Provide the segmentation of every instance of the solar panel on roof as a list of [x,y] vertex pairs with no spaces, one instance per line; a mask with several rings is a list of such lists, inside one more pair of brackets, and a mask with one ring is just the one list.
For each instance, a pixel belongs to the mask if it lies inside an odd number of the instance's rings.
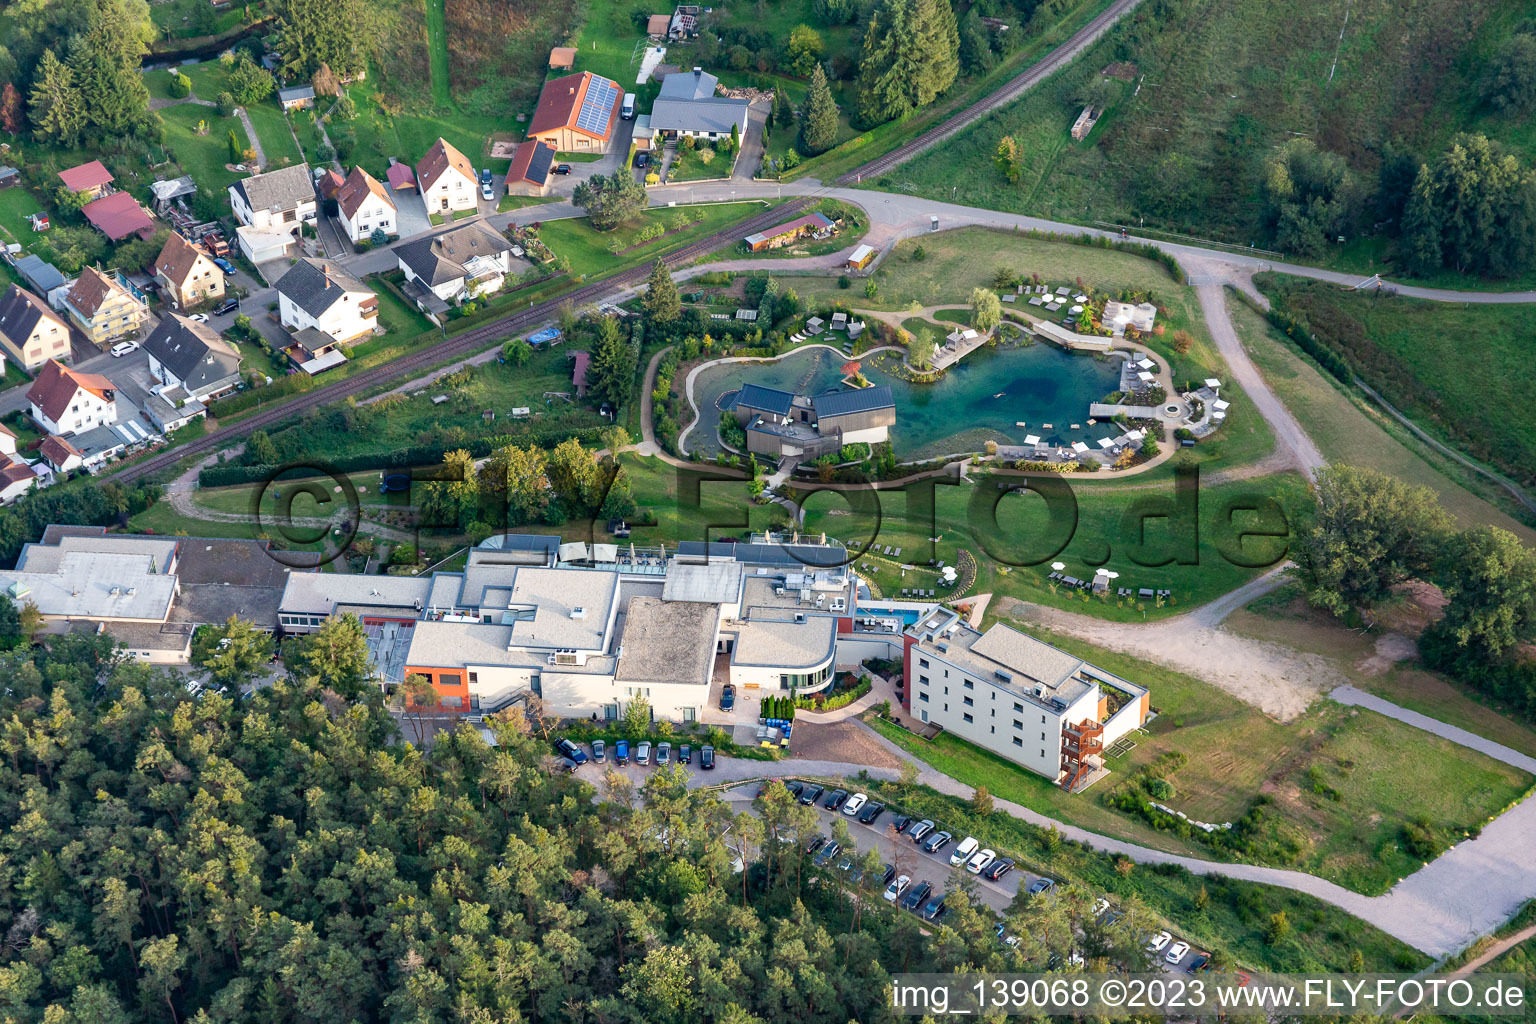
[[601,136],[606,129],[609,117],[618,94],[618,87],[612,81],[594,76],[591,80],[576,120],[576,128]]

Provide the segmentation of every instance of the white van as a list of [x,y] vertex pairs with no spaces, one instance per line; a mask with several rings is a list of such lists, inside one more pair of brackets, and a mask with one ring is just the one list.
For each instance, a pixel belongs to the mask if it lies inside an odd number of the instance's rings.
[[624,120],[629,120],[633,118],[635,114],[636,94],[632,93],[624,94],[621,110],[621,118]]
[[953,867],[966,863],[972,855],[976,853],[979,847],[978,840],[974,837],[966,837],[953,852],[949,862]]

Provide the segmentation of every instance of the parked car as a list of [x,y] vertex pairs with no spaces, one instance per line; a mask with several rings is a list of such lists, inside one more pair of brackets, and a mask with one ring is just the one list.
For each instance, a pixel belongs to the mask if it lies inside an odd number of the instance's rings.
[[556,741],[556,747],[562,755],[571,759],[578,765],[584,764],[589,760],[587,755],[576,743],[564,738]]
[[658,767],[669,765],[671,761],[671,744],[667,741],[662,741],[657,745],[656,752],[656,763]]
[[804,784],[794,780],[790,780],[783,783],[791,796],[798,798],[804,788]]
[[832,792],[826,799],[823,806],[827,809],[835,811],[841,807],[843,803],[847,798],[847,794],[845,790],[839,789]]
[[236,271],[235,265],[227,259],[221,257],[214,258],[215,265],[226,275],[233,275]]
[[910,827],[908,834],[914,843],[920,843],[922,839],[934,830],[935,826],[931,820],[925,819]]
[[636,751],[636,763],[643,766],[650,764],[651,746],[650,741],[642,741],[637,744]]
[[936,852],[952,841],[953,837],[949,831],[937,831],[928,836],[921,845],[925,852],[932,853]]
[[967,862],[979,849],[979,842],[973,837],[966,837],[951,854],[950,861],[951,866],[958,866]]
[[715,766],[715,751],[712,745],[706,745],[701,747],[700,752],[700,768],[703,770],[713,770]]
[[1189,952],[1191,947],[1188,942],[1180,941],[1173,944],[1168,950],[1164,958],[1166,963],[1170,965],[1177,965]]
[[578,769],[578,765],[572,758],[564,757],[559,760],[559,767],[567,773],[573,773]]
[[196,323],[207,324],[210,320],[208,313],[194,313],[186,319]]
[[1149,941],[1147,947],[1150,952],[1157,953],[1162,952],[1171,943],[1172,939],[1171,933],[1165,930],[1153,936]]
[[624,740],[619,740],[615,742],[614,758],[617,765],[627,765],[629,762],[630,754],[628,741]]
[[488,168],[484,168],[479,171],[478,181],[482,186],[492,184],[493,180],[492,171]]
[[554,174],[563,175],[569,175],[571,172],[571,166],[567,163],[562,163],[557,165],[552,169]]
[[799,801],[802,805],[809,806],[814,806],[824,791],[824,788],[818,785],[811,784],[800,794]]
[[884,812],[885,808],[883,804],[876,802],[867,804],[858,818],[859,822],[867,825],[872,823]]
[[591,742],[593,761],[597,763],[604,763],[606,760],[606,744],[604,740],[596,739]]
[[891,827],[894,832],[899,834],[906,830],[913,820],[912,816],[903,814],[899,814],[892,821]]
[[1096,920],[1102,918],[1109,909],[1110,905],[1109,901],[1107,897],[1100,897],[1095,902],[1093,909],[1093,916]]
[[827,837],[819,833],[814,836],[806,843],[805,850],[807,854],[817,853],[827,842]]
[[888,862],[883,865],[881,880],[881,885],[888,884],[895,877],[896,873],[895,866]]
[[483,182],[480,187],[481,199],[488,201],[495,201],[495,196],[494,185],[489,182]]
[[732,685],[726,684],[722,689],[719,707],[721,711],[730,711],[734,708],[735,691]]
[[678,759],[678,764],[691,764],[692,760],[692,747],[688,744],[681,744],[679,748]]
[[1031,882],[1028,888],[1028,892],[1032,895],[1038,895],[1049,891],[1054,888],[1056,883],[1053,879],[1041,877]]
[[649,153],[644,150],[640,150],[635,153],[634,164],[634,168],[645,168],[649,163]]
[[920,908],[933,889],[932,883],[925,881],[919,884],[909,891],[901,901],[901,906],[905,909],[916,911]]
[[841,809],[843,814],[852,817],[856,816],[863,807],[868,801],[867,795],[862,793],[857,793],[848,799]]
[[947,910],[945,894],[940,893],[929,899],[922,909],[921,916],[927,921],[936,921],[944,915]]
[[1208,970],[1212,959],[1208,953],[1200,952],[1194,955],[1185,967],[1186,973],[1193,973]]
[[212,310],[212,316],[221,316],[233,312],[239,308],[239,302],[235,299],[228,299]]
[[884,899],[894,904],[910,885],[911,881],[910,877],[906,875],[901,875],[888,883],[883,895]]
[[130,340],[117,343],[110,350],[110,354],[114,357],[122,357],[130,354],[140,348],[139,342]]
[[813,861],[814,865],[820,867],[826,867],[832,860],[841,850],[840,844],[835,841],[828,841],[820,849]]
[[993,881],[1001,880],[1016,864],[1012,859],[1004,857],[995,860],[981,872],[983,878]]
[[995,851],[988,849],[982,849],[971,857],[966,863],[966,868],[969,873],[980,875],[996,858]]

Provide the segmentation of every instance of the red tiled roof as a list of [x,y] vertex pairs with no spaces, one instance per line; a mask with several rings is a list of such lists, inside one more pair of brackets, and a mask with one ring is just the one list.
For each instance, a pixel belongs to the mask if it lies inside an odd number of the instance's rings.
[[355,215],[369,194],[376,195],[393,209],[394,204],[380,183],[359,166],[354,166],[337,195],[338,208],[349,221]]
[[452,166],[472,182],[476,180],[473,166],[463,154],[440,136],[418,164],[416,170],[421,189],[426,190],[431,188],[444,173]]
[[88,220],[111,239],[117,241],[135,233],[145,239],[154,233],[154,222],[148,213],[129,193],[120,191],[87,204],[82,211]]
[[577,54],[576,47],[555,47],[551,50],[548,63],[549,67],[554,68],[568,69],[572,67]]
[[59,177],[70,191],[77,192],[93,189],[110,183],[115,179],[99,160],[93,160],[86,163],[59,172]]
[[104,399],[111,393],[115,392],[115,386],[104,376],[70,370],[51,358],[43,366],[27,393],[27,400],[38,407],[48,418],[57,421],[64,412],[78,390],[84,389]]
[[582,72],[546,82],[528,129],[529,138],[542,133],[568,128],[605,141],[611,134],[614,120],[622,103],[623,91],[611,82],[614,91],[612,108],[600,134],[577,126],[578,114],[596,76],[589,72]]
[[40,445],[38,450],[40,455],[48,462],[55,467],[62,467],[67,459],[72,456],[79,457],[83,454],[66,439],[57,435],[49,435]]
[[36,479],[36,475],[26,463],[19,461],[8,461],[0,469],[0,478],[9,484],[18,483]]
[[579,393],[585,392],[587,383],[587,376],[590,360],[589,352],[584,351],[578,351],[574,353],[573,383],[577,388]]
[[397,190],[405,188],[415,188],[417,183],[414,171],[410,165],[402,162],[391,163],[387,169],[386,178],[392,188]]
[[529,171],[534,162],[534,158],[541,148],[547,149],[550,160],[541,161],[546,170],[554,155],[554,147],[541,140],[529,140],[519,145],[515,151],[508,171],[507,182],[512,183],[528,181],[541,186],[547,182],[547,175],[542,179],[529,177]]
[[665,14],[653,14],[648,17],[647,29],[648,35],[663,36],[669,32],[671,17]]
[[322,198],[334,199],[346,180],[340,173],[333,168],[326,168],[317,182],[317,188]]
[[211,262],[211,258],[196,246],[177,232],[171,232],[165,245],[155,262],[155,269],[177,288],[181,288],[201,258]]
[[95,268],[87,266],[83,269],[67,296],[69,303],[87,317],[93,318],[107,298],[115,293],[124,292],[122,286],[114,279],[102,273]]

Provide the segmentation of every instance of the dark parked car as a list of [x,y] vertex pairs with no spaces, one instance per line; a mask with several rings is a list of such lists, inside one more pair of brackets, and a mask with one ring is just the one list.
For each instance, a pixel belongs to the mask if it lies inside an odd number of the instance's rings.
[[847,791],[839,789],[831,793],[826,799],[823,805],[826,809],[833,810],[838,810],[847,798]]
[[628,765],[630,757],[628,740],[618,740],[615,744],[614,756],[616,764],[621,765]]
[[604,763],[606,760],[606,746],[605,741],[598,739],[592,741],[592,758],[595,763]]
[[881,885],[887,885],[896,877],[896,870],[894,865],[888,862],[884,864],[884,869],[881,878]]
[[981,872],[984,878],[994,881],[1001,879],[1014,867],[1015,862],[1008,858],[999,858]]
[[924,881],[918,884],[913,888],[901,899],[900,904],[904,909],[916,911],[922,906],[929,896],[933,889],[932,883]]
[[813,806],[824,792],[824,788],[815,784],[809,786],[800,794],[799,801],[802,805]]
[[816,867],[827,867],[841,850],[840,844],[834,841],[829,841],[822,846],[813,861]]
[[804,788],[804,784],[793,780],[784,782],[785,787],[792,796],[797,797],[801,794]]
[[212,310],[212,315],[217,316],[223,315],[234,311],[239,308],[239,302],[235,299],[228,299]]
[[921,844],[923,849],[929,853],[935,853],[951,842],[953,838],[952,834],[946,831],[940,831],[932,834]]
[[571,172],[571,166],[567,163],[562,163],[552,167],[552,172],[559,175],[569,175]]
[[677,760],[679,764],[690,764],[692,760],[692,747],[688,744],[682,744],[679,748]]
[[892,830],[898,834],[902,833],[914,819],[910,815],[900,814],[893,819],[891,826]]
[[1207,969],[1211,959],[1210,954],[1201,952],[1197,954],[1189,960],[1185,968],[1185,973],[1193,973]]
[[927,921],[935,921],[941,918],[947,910],[945,895],[941,893],[932,897],[922,909],[921,916]]
[[713,770],[715,766],[715,753],[714,748],[710,745],[706,745],[700,748],[700,768],[703,770]]
[[827,842],[827,837],[818,833],[807,842],[805,850],[806,853],[814,853],[820,850]]
[[570,758],[565,757],[560,759],[559,765],[562,770],[568,773],[573,773],[577,770],[578,766],[576,762]]
[[493,183],[492,173],[490,169],[486,168],[480,171],[478,180],[481,185],[488,185]]
[[868,803],[858,818],[859,822],[865,824],[871,824],[882,814],[885,809],[884,805],[879,803]]
[[733,685],[727,684],[722,689],[719,707],[721,711],[731,711],[734,706],[735,691]]
[[1055,880],[1041,877],[1030,883],[1027,891],[1031,894],[1040,894],[1051,890],[1056,885]]
[[574,761],[578,766],[588,761],[588,755],[570,740],[562,738],[556,741],[556,746],[560,754]]
[[645,168],[649,162],[649,152],[642,150],[636,152],[634,160],[634,167],[639,168]]

